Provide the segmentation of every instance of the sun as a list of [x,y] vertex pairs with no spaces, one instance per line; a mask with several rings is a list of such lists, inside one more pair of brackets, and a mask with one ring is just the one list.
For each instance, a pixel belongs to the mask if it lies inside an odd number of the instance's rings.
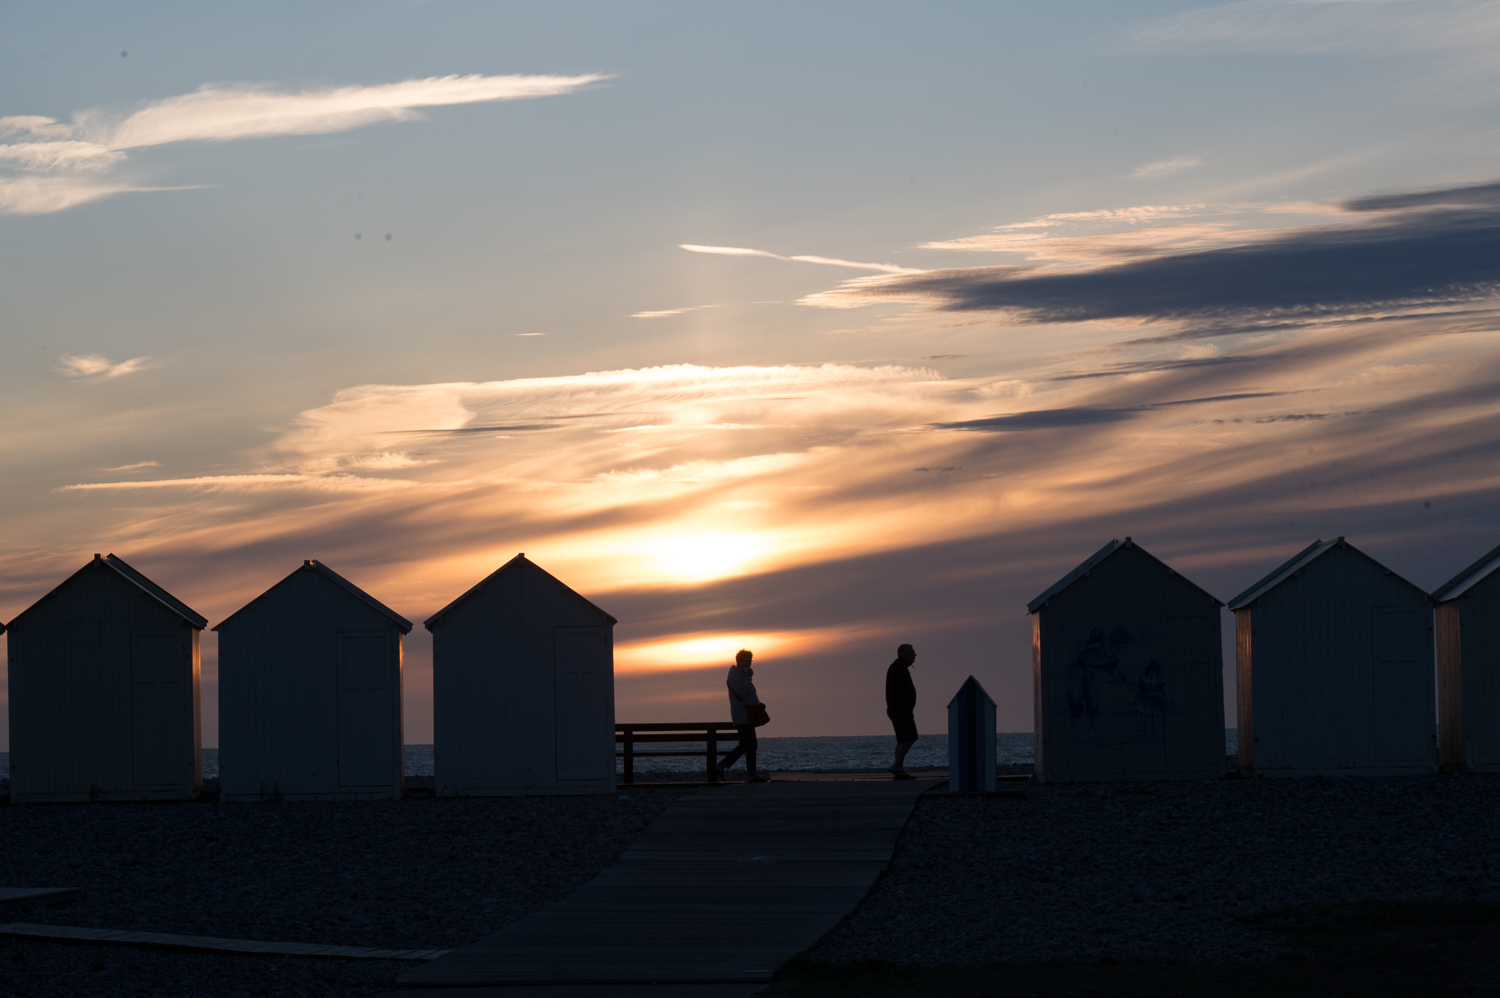
[[657,571],[680,582],[699,582],[734,575],[748,563],[765,553],[768,544],[754,534],[729,532],[699,532],[663,536],[650,542],[648,548]]

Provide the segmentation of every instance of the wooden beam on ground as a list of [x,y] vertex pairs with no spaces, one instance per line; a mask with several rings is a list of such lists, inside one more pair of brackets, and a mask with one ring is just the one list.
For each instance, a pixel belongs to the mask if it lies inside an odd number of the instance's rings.
[[309,957],[421,961],[432,960],[452,951],[443,949],[388,949],[235,939],[25,923],[2,923],[0,927],[0,937],[24,938],[51,941],[136,946],[188,951]]

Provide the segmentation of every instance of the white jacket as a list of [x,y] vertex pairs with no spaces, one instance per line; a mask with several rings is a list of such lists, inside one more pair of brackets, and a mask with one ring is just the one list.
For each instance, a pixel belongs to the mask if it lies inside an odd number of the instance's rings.
[[731,665],[727,679],[732,722],[739,724],[748,724],[749,720],[744,708],[745,704],[760,704],[755,687],[749,675],[737,665]]

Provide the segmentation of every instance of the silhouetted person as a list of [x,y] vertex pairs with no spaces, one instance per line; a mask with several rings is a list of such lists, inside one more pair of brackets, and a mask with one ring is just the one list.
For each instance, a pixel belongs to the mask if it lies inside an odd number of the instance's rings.
[[730,667],[726,682],[729,692],[731,719],[735,723],[739,736],[739,745],[720,762],[717,775],[720,780],[726,779],[725,773],[742,755],[746,759],[748,782],[766,782],[766,778],[759,775],[756,770],[757,742],[755,727],[750,721],[746,709],[747,705],[760,703],[752,678],[752,651],[742,649],[736,655],[736,664]]
[[886,673],[886,692],[887,714],[893,724],[897,743],[893,764],[889,770],[897,780],[914,778],[904,770],[904,760],[908,752],[919,738],[914,719],[914,709],[916,702],[916,690],[909,671],[916,658],[915,650],[911,644],[901,644],[898,649],[896,660],[891,663]]

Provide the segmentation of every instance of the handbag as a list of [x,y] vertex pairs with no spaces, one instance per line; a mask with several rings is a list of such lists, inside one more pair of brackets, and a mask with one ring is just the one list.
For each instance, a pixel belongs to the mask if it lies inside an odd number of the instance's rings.
[[745,704],[742,699],[726,681],[726,686],[745,711],[748,723],[753,727],[760,727],[769,723],[770,718],[764,703]]

